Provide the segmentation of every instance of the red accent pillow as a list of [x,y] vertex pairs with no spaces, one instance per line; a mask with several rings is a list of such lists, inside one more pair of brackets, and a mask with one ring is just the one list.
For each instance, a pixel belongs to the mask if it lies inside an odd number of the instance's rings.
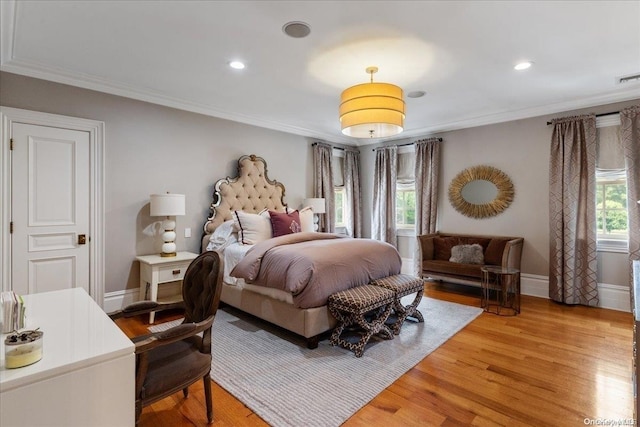
[[269,214],[272,227],[272,231],[273,237],[281,236],[283,235],[301,232],[301,228],[299,214],[298,210],[288,213],[282,213],[269,210]]

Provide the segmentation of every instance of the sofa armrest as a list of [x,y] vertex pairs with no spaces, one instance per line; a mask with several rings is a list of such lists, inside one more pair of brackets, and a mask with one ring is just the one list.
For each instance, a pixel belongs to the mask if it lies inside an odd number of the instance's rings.
[[418,260],[422,261],[427,260],[433,260],[435,255],[434,244],[434,238],[439,236],[438,232],[433,234],[417,235],[416,255]]
[[521,268],[521,260],[523,244],[523,238],[515,238],[507,242],[504,249],[502,260],[502,268],[514,268],[520,270]]

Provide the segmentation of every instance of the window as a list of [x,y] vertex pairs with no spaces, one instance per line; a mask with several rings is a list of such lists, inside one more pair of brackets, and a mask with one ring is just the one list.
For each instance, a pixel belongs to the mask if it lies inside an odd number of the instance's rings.
[[334,188],[335,206],[335,223],[336,227],[346,227],[344,216],[345,212],[345,200],[346,200],[344,187]]
[[596,179],[596,200],[597,250],[604,251],[624,252],[628,250],[628,224],[627,179],[623,149],[620,142],[620,128],[619,115],[600,117],[596,119],[597,140]]
[[609,178],[596,178],[596,206],[597,236],[599,244],[604,244],[608,241],[613,244],[617,241],[624,241],[626,246],[628,235],[627,186],[626,177],[615,179]]
[[415,226],[415,219],[416,205],[415,188],[398,188],[396,191],[396,228],[401,229],[413,229]]

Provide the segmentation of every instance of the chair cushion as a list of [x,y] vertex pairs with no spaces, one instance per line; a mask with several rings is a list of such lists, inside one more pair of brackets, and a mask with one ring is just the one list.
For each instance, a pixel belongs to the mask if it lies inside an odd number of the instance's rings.
[[164,394],[168,389],[178,391],[194,382],[189,380],[205,374],[210,370],[212,358],[210,354],[200,353],[199,348],[199,337],[191,337],[194,339],[187,339],[156,348],[148,353],[149,363],[147,378],[143,386],[142,399],[148,399],[159,394]]

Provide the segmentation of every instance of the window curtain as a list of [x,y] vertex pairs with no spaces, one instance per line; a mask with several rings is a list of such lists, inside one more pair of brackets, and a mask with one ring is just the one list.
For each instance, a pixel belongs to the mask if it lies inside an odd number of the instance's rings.
[[396,238],[396,199],[397,167],[397,146],[392,146],[381,148],[376,150],[376,156],[374,172],[374,183],[372,229],[372,238],[390,243],[395,247],[397,245]]
[[630,281],[632,283],[631,276],[633,272],[631,265],[633,260],[640,260],[640,204],[637,202],[640,201],[640,105],[623,109],[620,113],[621,125],[621,140],[624,150],[625,166],[627,174],[627,195],[629,239]]
[[314,198],[325,198],[325,213],[319,216],[319,229],[323,231],[333,233],[335,230],[335,211],[333,173],[333,166],[332,162],[333,156],[333,150],[330,145],[322,143],[314,143],[313,148],[314,180]]
[[599,302],[596,271],[597,258],[596,251],[595,180],[596,146],[596,125],[595,114],[557,119],[552,120],[553,128],[550,155],[550,254],[549,277],[549,295],[552,300],[568,304],[579,304],[591,306],[597,306]]
[[362,237],[362,214],[361,201],[360,176],[360,155],[359,151],[345,150],[344,165],[344,183],[346,203],[344,215],[347,234],[352,237],[358,238]]
[[[421,141],[417,141],[415,145],[415,173],[416,215],[415,231],[417,236],[434,233],[436,232],[438,194],[439,168],[440,163],[439,158],[440,144],[438,138],[430,138]],[[422,251],[419,242],[417,242],[414,257],[414,273],[417,277],[421,277],[422,273]]]
[[439,174],[440,162],[439,157],[440,143],[438,138],[430,138],[416,142],[415,147],[415,179],[416,201],[416,236],[425,234],[436,233],[436,228]]

